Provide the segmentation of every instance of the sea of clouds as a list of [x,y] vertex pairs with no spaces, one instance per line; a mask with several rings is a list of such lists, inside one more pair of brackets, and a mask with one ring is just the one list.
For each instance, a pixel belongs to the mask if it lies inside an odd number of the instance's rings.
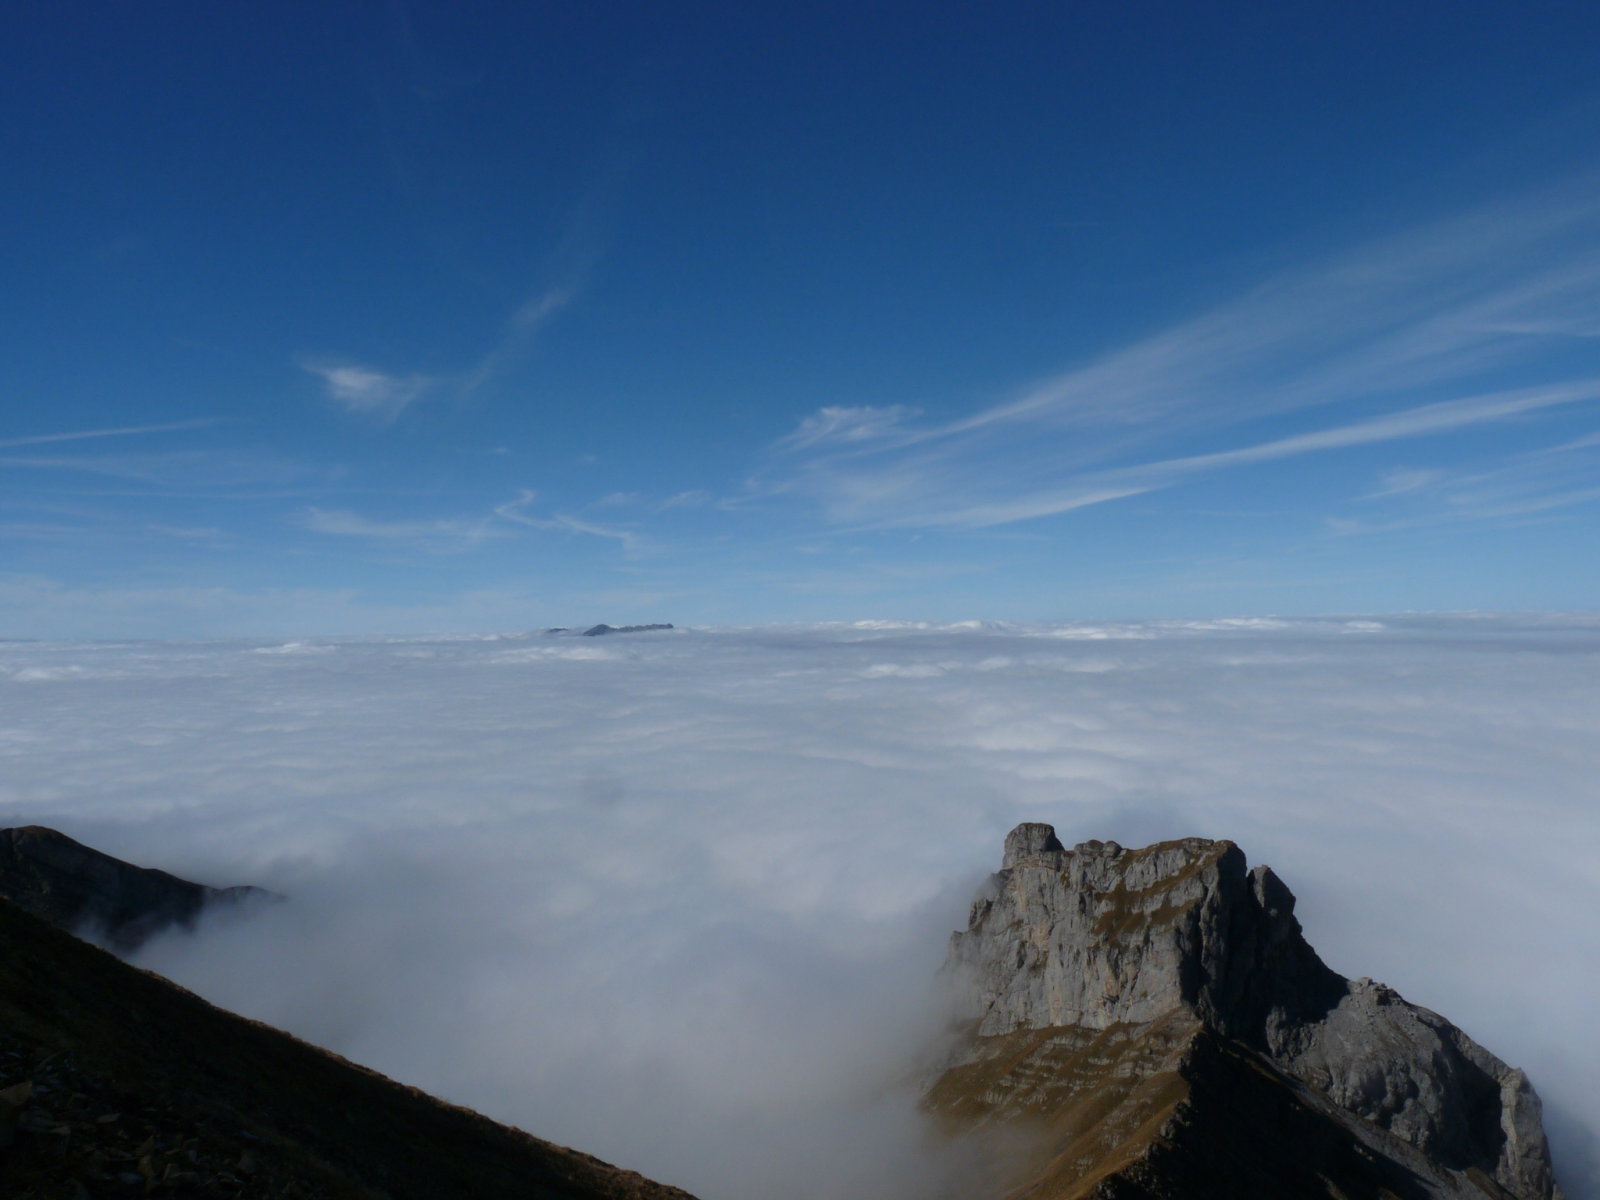
[[1600,615],[1052,624],[867,622],[826,626],[688,630],[596,638],[544,634],[277,642],[0,643],[0,824],[47,823],[107,852],[214,884],[259,883],[291,899],[150,944],[139,960],[213,999],[416,1085],[716,1200],[885,1200],[934,1194],[963,1168],[927,1146],[912,1101],[916,1057],[940,1021],[933,977],[975,885],[998,864],[1003,834],[1020,820],[1049,820],[1068,844],[1095,836],[1134,844],[1187,835],[1232,838],[1290,883],[1309,938],[1335,970],[1382,979],[1449,1017],[1536,1081],[1572,1200],[1600,1198],[1595,1132],[1600,1129]]

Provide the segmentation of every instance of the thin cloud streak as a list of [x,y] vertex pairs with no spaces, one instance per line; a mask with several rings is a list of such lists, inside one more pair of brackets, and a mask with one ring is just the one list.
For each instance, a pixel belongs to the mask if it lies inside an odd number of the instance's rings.
[[182,421],[138,426],[118,427],[23,437],[0,440],[0,449],[99,438],[143,435],[211,427],[225,422],[226,418],[198,418]]
[[143,453],[63,455],[11,455],[0,457],[0,467],[25,470],[83,473],[149,484],[152,489],[180,489],[192,494],[218,495],[247,484],[288,484],[311,473],[306,465],[265,454],[234,453],[204,450]]
[[449,374],[394,374],[348,360],[311,359],[299,362],[302,369],[323,380],[328,398],[351,414],[375,419],[381,425],[391,425],[407,411],[431,395],[449,392],[459,399],[467,399],[502,372],[523,352],[528,344],[552,318],[572,303],[577,293],[576,287],[552,287],[526,300],[509,315],[501,339],[469,369]]
[[643,552],[651,546],[644,537],[631,530],[598,524],[565,514],[557,514],[547,517],[535,516],[525,510],[538,498],[535,491],[524,489],[516,499],[496,507],[494,511],[495,515],[508,522],[542,530],[584,534],[618,541],[625,554],[632,555]]
[[872,407],[827,406],[802,420],[798,428],[775,443],[774,449],[783,452],[794,452],[822,445],[859,443],[881,439],[898,432],[906,419],[918,411],[904,406]]
[[473,544],[492,536],[494,531],[486,521],[445,519],[423,520],[377,520],[346,510],[327,510],[309,507],[299,514],[299,519],[307,529],[322,534],[383,540],[428,543],[449,541]]
[[[915,427],[906,408],[821,408],[778,442],[760,485],[765,495],[792,493],[817,503],[831,521],[859,527],[973,528],[1029,519],[1121,498],[1108,483],[1138,480],[1128,495],[1178,483],[1182,478],[1303,454],[1434,435],[1594,398],[1592,379],[1568,382],[1547,378],[1558,368],[1571,379],[1582,342],[1563,335],[1566,357],[1557,364],[1539,331],[1586,328],[1600,304],[1600,208],[1592,202],[1592,179],[1583,179],[1370,243],[1327,262],[1268,281],[1248,294],[1030,389],[1017,399],[935,425]],[[1160,443],[1216,433],[1257,419],[1356,402],[1391,413],[1219,452],[1116,465]],[[1449,395],[1470,378],[1520,376],[1524,386],[1486,395]]]
[[1234,450],[1157,462],[1143,469],[1161,473],[1191,473],[1360,445],[1416,437],[1498,420],[1525,413],[1600,397],[1600,380],[1553,388],[1543,388],[1442,402],[1341,427],[1297,435]]
[[1389,532],[1472,521],[1501,520],[1540,516],[1600,499],[1595,480],[1600,477],[1600,435],[1593,435],[1522,453],[1491,469],[1409,470],[1390,474],[1380,489],[1357,498],[1362,501],[1389,500],[1391,509],[1398,506],[1402,515],[1386,519],[1329,517],[1327,528],[1340,535]]
[[457,380],[455,385],[458,395],[463,398],[470,397],[499,374],[525,350],[528,344],[550,320],[570,305],[578,294],[575,286],[561,286],[547,289],[526,301],[515,310],[507,322],[507,331],[500,342],[482,357],[476,365]]
[[317,534],[411,545],[426,551],[437,550],[442,544],[467,549],[487,540],[511,535],[514,527],[597,537],[617,541],[626,555],[636,555],[652,548],[646,539],[632,530],[604,525],[565,513],[539,517],[527,511],[539,494],[524,488],[515,499],[494,507],[490,513],[478,518],[443,517],[437,518],[376,518],[346,509],[327,509],[309,506],[293,514],[297,524]]
[[873,523],[862,528],[890,528],[910,525],[970,529],[987,527],[1066,512],[1170,487],[1187,477],[1238,466],[1363,445],[1419,437],[1550,408],[1600,398],[1600,379],[1551,388],[1529,389],[1437,403],[1352,424],[1279,439],[1232,450],[1153,462],[1115,471],[1086,474],[1078,487],[1064,491],[1023,496],[1004,503],[983,504]]

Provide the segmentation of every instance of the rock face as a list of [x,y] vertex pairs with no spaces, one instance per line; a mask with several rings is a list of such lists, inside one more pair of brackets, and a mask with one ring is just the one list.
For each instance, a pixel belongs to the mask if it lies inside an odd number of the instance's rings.
[[129,953],[158,931],[174,926],[191,927],[204,907],[273,897],[267,890],[249,887],[214,888],[184,880],[162,871],[139,867],[92,849],[50,828],[30,826],[0,830],[0,897],[60,928],[103,936],[116,952]]
[[[967,931],[953,934],[947,970],[956,987],[965,1036],[926,1101],[957,1128],[1030,1127],[1036,1150],[1010,1195],[1044,1197],[1264,1195],[1552,1200],[1559,1198],[1542,1129],[1539,1102],[1527,1080],[1444,1019],[1370,980],[1349,981],[1324,965],[1302,936],[1290,890],[1266,866],[1248,870],[1244,854],[1231,842],[1190,838],[1133,850],[1094,840],[1066,850],[1048,825],[1024,824],[1007,836],[1002,867],[973,902]],[[1219,1172],[1256,1185],[1218,1187]]]

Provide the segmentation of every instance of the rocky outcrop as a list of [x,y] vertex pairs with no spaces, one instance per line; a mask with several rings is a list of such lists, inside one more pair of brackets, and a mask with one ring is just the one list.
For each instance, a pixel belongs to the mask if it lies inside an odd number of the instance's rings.
[[[1278,1181],[1256,1195],[1555,1200],[1560,1194],[1553,1178],[1537,1098],[1527,1080],[1443,1018],[1368,980],[1349,981],[1324,965],[1302,935],[1289,889],[1266,867],[1250,868],[1234,843],[1193,838],[1133,849],[1094,840],[1066,850],[1048,825],[1024,824],[1007,837],[1003,863],[973,903],[967,930],[953,935],[948,964],[964,1032],[944,1071],[928,1091],[928,1107],[961,1128],[1029,1126],[1037,1150],[1014,1182],[1019,1196],[1202,1196],[1220,1167]],[[1207,1105],[1238,1108],[1235,1120]]]
[[117,953],[129,953],[154,934],[170,927],[190,928],[206,907],[273,898],[273,893],[250,886],[215,888],[185,880],[159,870],[142,868],[90,848],[54,830],[39,825],[0,830],[0,897],[58,927],[104,939]]

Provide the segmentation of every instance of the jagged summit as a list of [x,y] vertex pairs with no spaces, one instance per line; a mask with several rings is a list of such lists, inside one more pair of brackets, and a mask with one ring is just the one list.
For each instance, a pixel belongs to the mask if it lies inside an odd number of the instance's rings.
[[[948,966],[968,1035],[928,1097],[929,1107],[970,1126],[1055,1123],[1047,1141],[1060,1152],[1026,1193],[1031,1196],[1224,1196],[1195,1172],[1198,1130],[1206,1128],[1204,1156],[1229,1156],[1234,1172],[1269,1167],[1263,1184],[1283,1196],[1483,1197],[1546,1200],[1557,1198],[1536,1097],[1526,1079],[1445,1020],[1369,980],[1349,981],[1324,965],[1302,935],[1290,890],[1267,866],[1251,868],[1233,842],[1190,838],[1134,849],[1096,840],[1065,849],[1049,825],[1029,822],[1007,836],[1003,864],[972,904],[967,929],[952,936]],[[1258,1100],[1261,1113],[1248,1121],[1201,1108],[1212,1103],[1247,1109]],[[1272,1141],[1249,1123],[1280,1130],[1283,1153],[1274,1158]],[[1150,1177],[1134,1191],[1129,1172]]]
[[1065,854],[1065,849],[1058,839],[1052,826],[1041,823],[1022,823],[1006,837],[1002,869],[1011,869],[1023,861],[1043,856]]

